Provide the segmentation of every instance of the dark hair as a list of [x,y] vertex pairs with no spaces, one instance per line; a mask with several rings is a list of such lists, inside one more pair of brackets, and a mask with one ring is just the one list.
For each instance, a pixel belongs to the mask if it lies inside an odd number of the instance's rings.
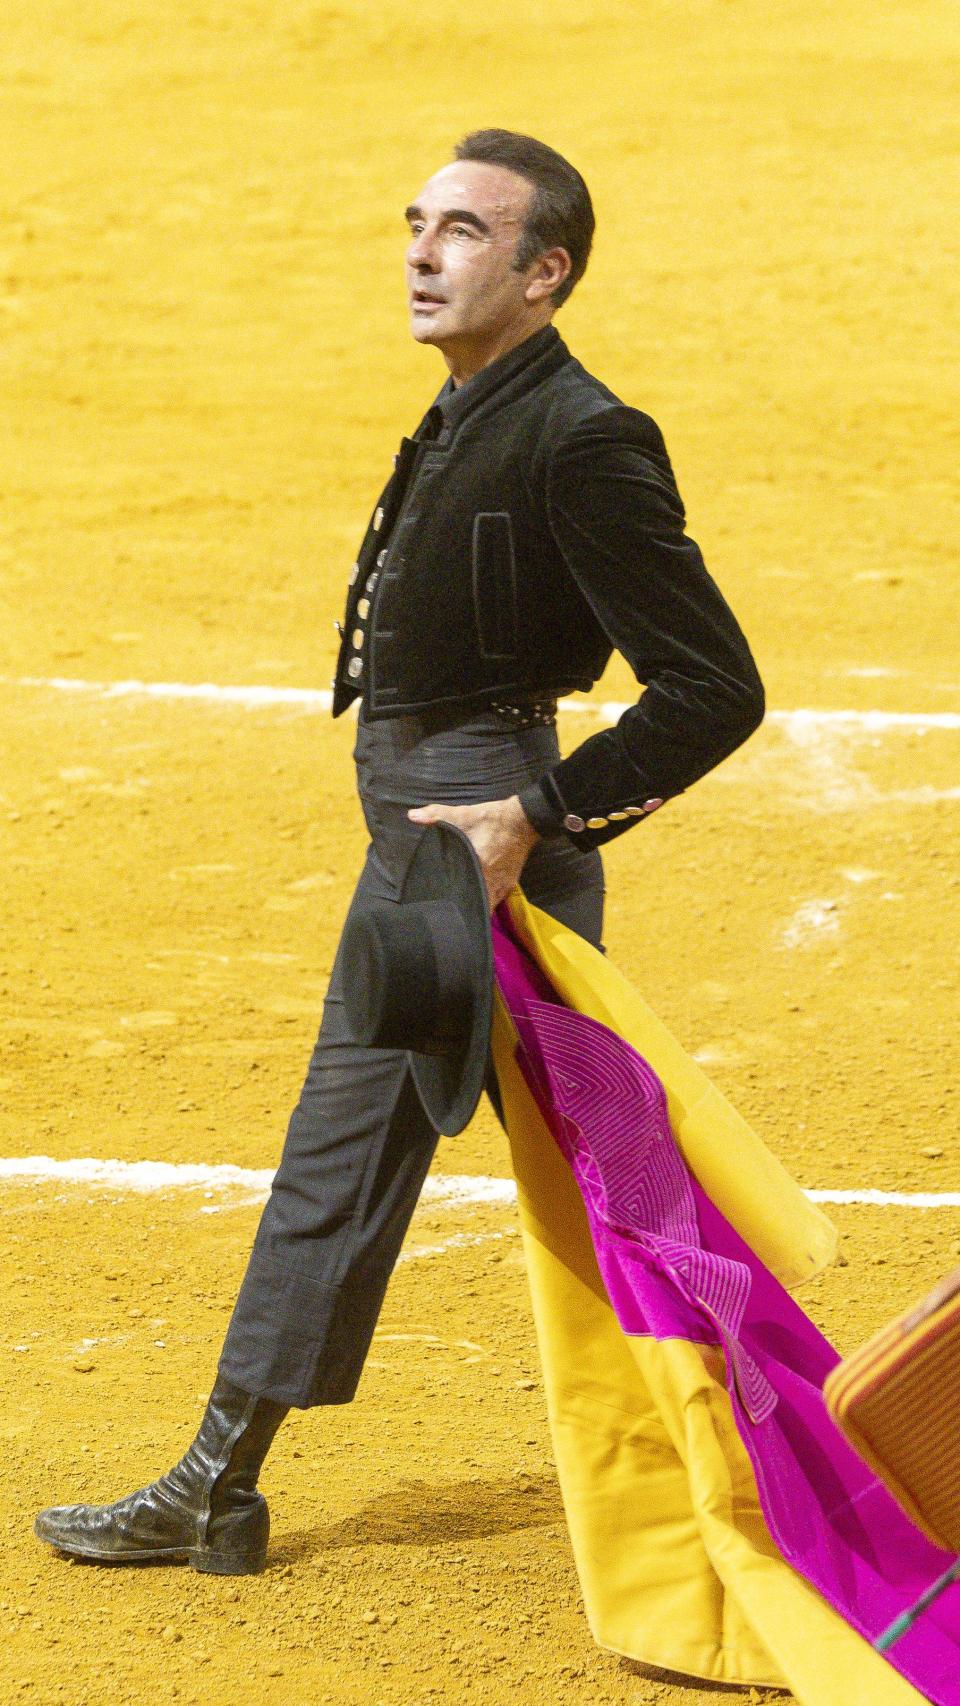
[[453,152],[457,160],[487,163],[508,168],[532,182],[535,192],[528,210],[513,264],[515,270],[524,271],[537,256],[553,246],[562,246],[571,255],[572,271],[551,296],[557,308],[566,300],[586,270],[596,223],[589,192],[583,178],[565,158],[542,142],[523,134],[495,128],[474,131],[463,138]]

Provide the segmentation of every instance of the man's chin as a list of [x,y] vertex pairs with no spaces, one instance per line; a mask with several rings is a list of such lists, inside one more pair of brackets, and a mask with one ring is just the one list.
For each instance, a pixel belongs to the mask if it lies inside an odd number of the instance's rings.
[[441,347],[449,341],[454,332],[455,316],[448,303],[444,303],[434,311],[412,310],[410,314],[411,334],[418,343],[434,345]]
[[418,343],[426,345],[432,344],[437,345],[443,341],[443,334],[440,328],[435,325],[432,318],[426,316],[412,315],[410,324],[411,334]]

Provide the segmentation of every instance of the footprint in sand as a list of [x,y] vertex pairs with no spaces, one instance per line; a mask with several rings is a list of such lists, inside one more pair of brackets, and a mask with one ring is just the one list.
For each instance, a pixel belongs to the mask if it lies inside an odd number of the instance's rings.
[[691,1058],[699,1065],[705,1068],[727,1066],[738,1066],[744,1063],[745,1056],[741,1050],[716,1044],[704,1044],[692,1053]]
[[[376,1331],[373,1342],[377,1348],[392,1345],[411,1346],[418,1345],[432,1357],[441,1352],[448,1352],[457,1363],[464,1365],[492,1360],[493,1353],[480,1345],[464,1340],[449,1340],[430,1332],[404,1332]],[[385,1360],[369,1363],[367,1366],[385,1368],[390,1366]]]
[[263,904],[265,909],[276,912],[289,912],[299,909],[303,904],[305,899],[316,891],[334,886],[338,880],[331,872],[321,871],[308,874],[301,878],[292,880],[286,884],[284,892],[266,898]]
[[319,871],[289,882],[285,887],[289,892],[298,894],[303,893],[309,893],[317,889],[333,886],[337,883],[338,879],[335,875],[327,871]]

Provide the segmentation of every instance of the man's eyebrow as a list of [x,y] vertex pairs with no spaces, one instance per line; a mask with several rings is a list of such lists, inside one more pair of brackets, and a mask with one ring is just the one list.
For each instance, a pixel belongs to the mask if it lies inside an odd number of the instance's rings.
[[[491,227],[474,213],[468,210],[455,208],[444,210],[441,216],[442,221],[464,223],[473,227],[482,235],[492,235]],[[423,219],[423,211],[418,205],[413,204],[404,209],[404,217],[409,223],[413,219]]]

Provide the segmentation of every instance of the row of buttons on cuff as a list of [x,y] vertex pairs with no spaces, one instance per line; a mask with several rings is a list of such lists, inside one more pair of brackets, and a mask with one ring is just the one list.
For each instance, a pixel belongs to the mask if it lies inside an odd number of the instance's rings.
[[574,833],[579,833],[587,829],[594,830],[605,828],[610,824],[648,815],[664,804],[663,798],[653,798],[644,802],[643,806],[632,806],[619,810],[609,812],[606,816],[594,816],[586,820],[576,814],[570,813],[563,818],[563,827]]

